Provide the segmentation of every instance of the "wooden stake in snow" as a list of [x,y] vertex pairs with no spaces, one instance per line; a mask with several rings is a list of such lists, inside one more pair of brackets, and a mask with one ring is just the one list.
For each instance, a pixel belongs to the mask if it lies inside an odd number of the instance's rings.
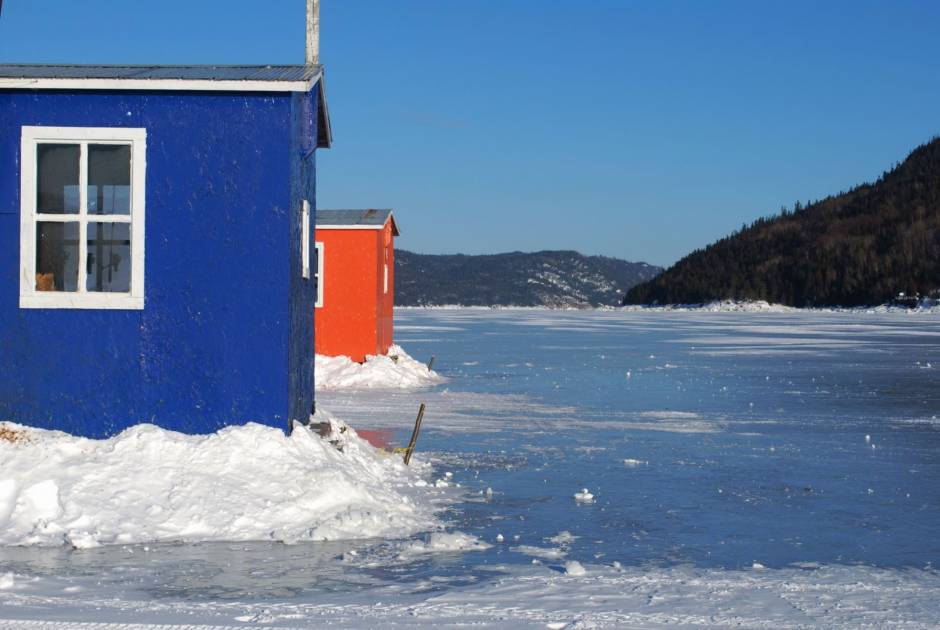
[[306,35],[306,55],[305,64],[310,65],[319,64],[319,0],[307,0]]
[[420,429],[421,424],[426,407],[425,403],[421,403],[418,414],[410,441],[404,456],[404,465],[410,465],[410,459],[415,448]]

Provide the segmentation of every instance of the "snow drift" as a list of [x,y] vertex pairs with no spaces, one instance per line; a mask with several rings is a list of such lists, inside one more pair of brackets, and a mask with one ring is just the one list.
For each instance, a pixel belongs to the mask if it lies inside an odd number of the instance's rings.
[[362,365],[345,356],[331,357],[316,354],[315,372],[316,388],[324,390],[337,389],[404,389],[428,387],[446,380],[422,363],[412,358],[398,344],[390,347],[388,355],[370,355]]
[[374,537],[405,537],[437,526],[430,495],[443,493],[427,485],[416,471],[405,467],[399,458],[378,451],[356,435],[355,430],[321,412],[316,420],[330,423],[333,432],[329,440],[301,427],[288,436],[276,429],[256,424],[226,428],[205,437],[180,434],[151,425],[137,425],[108,440],[94,440],[6,423],[0,425],[11,436],[0,440],[0,545],[71,545],[82,548],[100,545],[163,541],[272,540],[287,542]]

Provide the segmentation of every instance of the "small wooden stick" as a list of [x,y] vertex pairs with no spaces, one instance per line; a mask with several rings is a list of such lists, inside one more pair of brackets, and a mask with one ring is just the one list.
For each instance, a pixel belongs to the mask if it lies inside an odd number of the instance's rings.
[[432,355],[427,365],[428,372],[429,371],[431,371],[435,360],[435,355]]
[[420,428],[425,410],[425,403],[421,403],[416,420],[412,436],[404,456],[404,465],[410,465],[410,459],[415,448],[419,433]]

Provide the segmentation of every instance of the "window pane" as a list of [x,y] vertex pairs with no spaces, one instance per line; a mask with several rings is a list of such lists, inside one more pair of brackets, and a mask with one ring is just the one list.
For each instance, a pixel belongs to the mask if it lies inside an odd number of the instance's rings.
[[39,144],[37,147],[38,171],[37,202],[37,212],[55,214],[78,214],[80,205],[79,192],[79,173],[80,145]]
[[79,224],[75,222],[64,223],[60,222],[37,222],[36,264],[36,291],[63,291],[72,292],[77,291],[78,269]]
[[86,290],[90,292],[129,292],[131,275],[130,236],[130,223],[107,223],[89,222],[88,227]]
[[88,184],[88,213],[103,215],[130,215],[130,173],[131,147],[127,145],[89,145]]

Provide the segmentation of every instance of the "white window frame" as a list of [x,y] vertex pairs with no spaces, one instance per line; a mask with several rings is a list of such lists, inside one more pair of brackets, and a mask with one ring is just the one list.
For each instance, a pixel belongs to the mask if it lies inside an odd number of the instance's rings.
[[316,272],[314,274],[316,281],[317,293],[315,305],[315,308],[322,308],[324,303],[324,277],[323,273],[324,265],[324,250],[325,246],[323,242],[317,241],[315,244],[317,264]]
[[385,241],[383,247],[383,258],[384,262],[383,275],[383,294],[387,295],[389,291],[389,254],[390,246],[389,242],[390,238],[389,233],[385,231]]
[[[146,129],[133,128],[40,127],[23,126],[21,138],[21,165],[20,294],[19,305],[21,309],[92,309],[143,310],[144,304],[146,141]],[[83,270],[87,260],[87,224],[101,222],[126,223],[130,224],[131,246],[131,278],[130,291],[126,293],[87,292]],[[131,215],[88,215],[88,144],[106,144],[131,145]],[[78,214],[63,215],[53,214],[39,214],[36,209],[38,177],[38,144],[78,144],[80,148],[80,164],[79,183],[80,209]],[[36,231],[38,222],[79,223],[79,279],[76,292],[36,291]]]
[[301,264],[302,278],[307,279],[311,279],[310,258],[310,245],[311,241],[310,228],[310,204],[308,200],[303,200],[302,205],[301,228]]

